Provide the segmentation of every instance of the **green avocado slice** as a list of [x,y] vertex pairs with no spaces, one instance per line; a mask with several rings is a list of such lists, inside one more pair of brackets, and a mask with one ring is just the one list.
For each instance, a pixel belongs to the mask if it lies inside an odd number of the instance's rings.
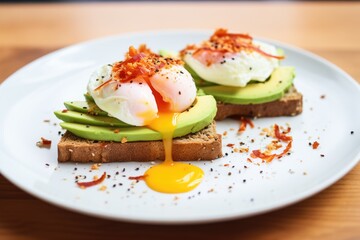
[[279,67],[275,69],[270,77],[267,81],[263,82],[254,82],[250,83],[244,87],[239,87],[221,86],[221,85],[202,87],[200,88],[204,94],[213,95],[217,101],[233,104],[257,104],[274,101],[281,98],[285,93],[289,89],[293,83],[293,80],[295,76],[295,71],[294,67],[285,66],[287,67]]
[[120,142],[124,137],[128,142],[137,141],[144,141],[157,140],[161,140],[162,138],[160,133],[148,128],[144,127],[129,127],[121,128],[97,126],[93,126],[76,123],[62,122],[64,123],[60,123],[60,126],[78,136],[89,140],[108,141]]
[[[70,122],[64,122],[60,123],[61,127],[68,130],[74,134],[80,137],[91,140],[110,141],[120,142],[124,137],[128,142],[135,141],[162,140],[162,135],[158,132],[146,127],[114,127],[96,126]],[[204,128],[212,122],[217,110],[216,105],[216,100],[211,96],[200,96],[196,98],[193,106],[179,115],[176,128],[174,132],[174,137],[180,137],[188,134],[197,132]],[[92,116],[96,122],[100,121],[101,116]]]
[[75,111],[77,112],[91,114],[91,115],[108,116],[108,113],[100,109],[94,102],[84,101],[71,101],[67,102],[64,102],[65,108],[71,111]]
[[120,127],[128,127],[132,125],[130,125],[112,117],[102,116],[95,116],[93,115],[80,112],[72,111],[68,110],[70,111],[56,111],[53,113],[57,116],[56,117],[64,121],[65,122],[70,122],[83,124],[90,125],[99,126]]

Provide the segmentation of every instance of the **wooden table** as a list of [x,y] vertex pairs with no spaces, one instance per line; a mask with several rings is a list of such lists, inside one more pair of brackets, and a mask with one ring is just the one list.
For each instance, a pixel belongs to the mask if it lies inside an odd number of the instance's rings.
[[[17,4],[0,5],[0,83],[16,70],[32,60],[56,49],[81,41],[113,34],[156,29],[178,29],[182,28],[211,29],[218,27],[226,27],[234,31],[249,32],[254,35],[278,40],[307,49],[326,58],[341,67],[360,82],[360,2],[326,3],[279,2],[199,3],[138,3],[43,4],[31,4],[27,5]],[[289,207],[270,213],[250,218],[214,224],[179,226],[158,226],[131,224],[94,218],[67,211],[43,202],[20,190],[0,175],[0,239],[154,239],[185,239],[194,237],[212,239],[338,239],[360,239],[360,164],[346,176],[331,187],[311,198]]]

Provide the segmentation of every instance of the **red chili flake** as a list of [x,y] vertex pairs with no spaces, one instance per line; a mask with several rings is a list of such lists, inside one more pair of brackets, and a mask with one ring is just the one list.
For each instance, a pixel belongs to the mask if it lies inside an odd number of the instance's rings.
[[220,62],[221,63],[225,63],[224,58],[228,54],[232,55],[239,52],[246,51],[255,51],[267,57],[279,59],[283,59],[285,56],[278,56],[267,53],[260,49],[257,45],[253,43],[253,39],[250,35],[246,34],[240,34],[228,33],[227,29],[217,29],[214,33],[209,40],[205,41],[199,46],[189,45],[184,49],[180,51],[180,55],[185,55],[189,51],[193,51],[193,57],[196,58],[204,64],[208,66],[214,63]]
[[292,146],[292,141],[289,141],[286,147],[283,152],[277,155],[277,158],[279,158],[283,156],[288,153]]
[[240,122],[241,120],[240,126],[238,130],[238,133],[245,131],[248,124],[251,128],[254,128],[254,123],[250,120],[252,119],[241,117]]
[[247,158],[247,161],[251,163],[252,163],[252,160],[249,158]]
[[225,167],[228,167],[230,165],[228,164],[224,164]]
[[120,131],[120,129],[116,129],[112,132],[117,133],[121,132]]
[[146,180],[144,179],[148,176],[146,175],[141,175],[139,176],[131,176],[127,179],[132,180],[138,180],[136,181],[141,180]]
[[239,129],[238,128],[238,133],[242,132],[246,130],[246,122],[242,121],[241,121]]
[[36,143],[37,146],[41,148],[50,148],[51,146],[52,141],[44,138],[42,137],[41,136],[41,140]]
[[225,146],[230,147],[232,147],[230,148],[234,147],[235,144],[230,143]]
[[290,132],[291,131],[291,127],[288,127],[287,129],[283,131],[283,134],[286,134]]
[[267,155],[263,153],[259,150],[253,150],[252,152],[254,156],[255,156],[262,159],[263,160],[267,162],[271,162],[277,155],[275,155],[277,154]]
[[69,112],[67,111],[69,110],[65,109],[61,111],[63,112],[61,113],[64,113]]
[[292,137],[290,136],[288,136],[282,133],[280,133],[279,128],[279,127],[276,123],[274,126],[274,130],[276,138],[280,140],[287,141],[285,142],[290,141],[292,140]]
[[312,147],[313,149],[317,149],[320,144],[316,141],[314,143],[313,141]]
[[259,150],[253,150],[251,156],[256,158],[256,157],[260,158],[265,161],[267,162],[271,162],[276,156],[276,158],[280,158],[282,157],[286,154],[288,153],[292,146],[292,141],[289,141],[286,147],[283,151],[282,153],[278,154],[274,154],[268,155],[263,153]]
[[112,82],[114,82],[113,79],[110,79],[104,82],[96,88],[94,90],[96,91],[109,84]]
[[77,182],[77,185],[81,188],[85,188],[97,185],[104,181],[106,177],[106,172],[104,172],[101,177],[93,181],[87,182]]

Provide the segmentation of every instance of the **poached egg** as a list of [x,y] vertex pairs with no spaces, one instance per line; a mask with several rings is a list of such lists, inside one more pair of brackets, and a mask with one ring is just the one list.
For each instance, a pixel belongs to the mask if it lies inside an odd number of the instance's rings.
[[229,33],[224,29],[218,29],[209,39],[198,45],[190,45],[181,51],[182,59],[204,80],[218,84],[227,86],[240,87],[244,87],[252,80],[263,82],[271,75],[275,68],[279,66],[279,60],[283,58],[282,56],[277,56],[277,50],[274,46],[258,41],[252,39],[252,37],[246,34],[237,34]]
[[172,143],[173,133],[177,124],[177,116],[191,106],[196,97],[196,87],[192,77],[188,71],[182,65],[182,61],[169,58],[164,58],[150,51],[144,44],[137,49],[131,46],[125,56],[125,60],[101,67],[91,75],[87,88],[98,107],[107,112],[113,117],[134,126],[145,126],[162,133],[165,153],[165,159],[163,163],[153,166],[143,174],[143,178],[148,186],[155,191],[167,193],[180,193],[189,191],[195,188],[201,181],[204,174],[202,170],[196,166],[183,163],[175,163],[172,159]]
[[181,112],[187,109],[194,102],[196,95],[196,87],[190,73],[181,65],[174,64],[170,66],[159,69],[152,76],[143,76],[139,75],[125,82],[112,80],[113,65],[106,65],[101,67],[91,75],[87,89],[97,105],[111,116],[131,125],[138,126],[143,126],[157,118],[159,111],[159,104],[165,103],[171,112]]

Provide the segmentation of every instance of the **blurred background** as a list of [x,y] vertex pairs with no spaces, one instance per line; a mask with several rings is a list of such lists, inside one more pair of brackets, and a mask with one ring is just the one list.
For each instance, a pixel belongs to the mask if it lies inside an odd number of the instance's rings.
[[55,2],[53,3],[60,2],[247,2],[245,1],[252,2],[285,2],[290,1],[315,2],[357,2],[360,0],[343,0],[345,1],[339,0],[250,0],[228,0],[224,1],[218,0],[0,0],[0,3],[14,3],[39,2],[39,3],[44,2],[49,2],[47,3]]

